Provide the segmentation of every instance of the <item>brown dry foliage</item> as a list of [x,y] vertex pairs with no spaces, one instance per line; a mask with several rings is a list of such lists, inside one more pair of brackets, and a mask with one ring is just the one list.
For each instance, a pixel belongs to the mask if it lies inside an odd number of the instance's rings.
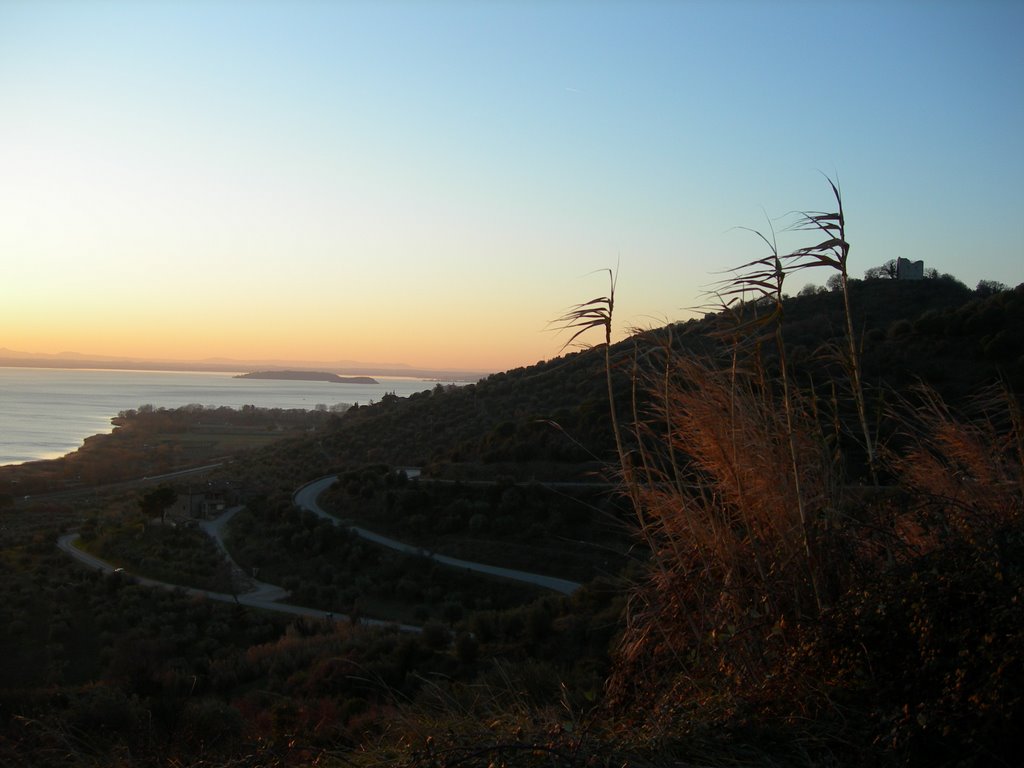
[[678,360],[667,388],[642,432],[644,466],[638,491],[641,534],[653,551],[649,580],[636,590],[620,652],[621,671],[616,684],[637,685],[636,675],[656,681],[669,670],[692,667],[713,654],[736,680],[749,684],[764,678],[774,662],[765,642],[775,648],[786,635],[785,627],[818,615],[816,585],[829,585],[833,594],[842,582],[846,558],[839,556],[834,534],[838,485],[830,451],[802,397],[790,390],[792,426],[778,401],[784,395],[755,375],[740,375],[690,360]]
[[914,538],[901,542],[913,546],[920,555],[954,536],[978,545],[992,532],[1020,518],[1024,507],[1024,442],[1020,404],[1015,396],[1004,387],[992,387],[980,393],[960,413],[950,407],[934,389],[922,385],[901,402],[901,440],[898,448],[887,453],[888,462],[912,503],[899,516],[897,523],[902,530],[914,532]]

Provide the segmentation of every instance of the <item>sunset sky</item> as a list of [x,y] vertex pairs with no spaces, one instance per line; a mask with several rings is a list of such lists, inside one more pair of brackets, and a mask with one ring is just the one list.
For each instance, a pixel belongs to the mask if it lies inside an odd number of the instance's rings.
[[[832,207],[824,173],[840,181],[848,217],[852,274],[904,255],[974,285],[983,278],[1017,285],[1024,276],[1024,2],[505,2],[64,2],[0,0],[0,347],[36,353],[76,352],[167,359],[231,358],[387,362],[426,367],[501,370],[556,356],[564,339],[545,327],[569,305],[607,292],[601,269],[619,265],[618,325],[623,329],[685,318],[719,271],[764,254],[744,227],[762,227],[793,210]],[[791,291],[829,277],[808,274]]]

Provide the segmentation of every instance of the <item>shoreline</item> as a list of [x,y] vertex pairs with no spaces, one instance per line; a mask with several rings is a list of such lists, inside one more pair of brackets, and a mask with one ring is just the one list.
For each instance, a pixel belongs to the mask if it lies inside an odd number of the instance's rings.
[[375,384],[348,383],[339,387],[318,382],[233,379],[233,373],[209,371],[168,371],[116,369],[59,368],[55,366],[9,366],[0,361],[0,384],[5,394],[0,404],[0,467],[14,467],[36,462],[54,461],[74,453],[96,435],[108,435],[115,429],[111,422],[121,413],[151,405],[158,409],[172,410],[193,405],[209,409],[228,408],[238,411],[246,406],[271,409],[312,411],[380,401],[390,391],[402,398],[434,388],[437,383],[419,377],[395,376],[375,378]]

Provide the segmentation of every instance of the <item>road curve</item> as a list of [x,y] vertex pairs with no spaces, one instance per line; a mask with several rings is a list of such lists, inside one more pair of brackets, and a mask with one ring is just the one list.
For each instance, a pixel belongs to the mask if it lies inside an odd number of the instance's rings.
[[[348,622],[348,616],[319,609],[279,602],[288,596],[288,592],[279,586],[250,579],[250,591],[238,594],[228,594],[168,583],[133,574],[125,573],[137,583],[146,586],[181,591],[194,596],[266,610],[302,616]],[[429,558],[443,565],[527,583],[569,595],[581,587],[579,583],[559,578],[459,559],[439,554],[387,537],[357,526],[349,526],[349,530],[364,539],[405,554]],[[322,509],[317,502],[318,497],[337,480],[337,475],[331,475],[311,482],[299,488],[292,496],[296,505],[337,525],[343,525],[342,521]],[[106,573],[113,573],[117,567],[78,548],[75,544],[79,533],[67,533],[58,538],[57,547],[86,566]],[[216,519],[200,522],[200,527],[213,539],[232,565],[237,568],[223,544],[221,533],[224,526],[242,507],[236,507],[228,510]],[[369,626],[393,627],[406,632],[422,632],[422,627],[362,617],[358,623]]]
[[[125,572],[133,581],[144,586],[181,591],[193,596],[260,609],[320,619],[349,622],[349,616],[318,609],[275,601],[288,595],[287,591],[278,586],[254,581],[255,589],[247,593],[235,595],[182,586],[156,580]],[[89,567],[108,573],[118,570],[115,566],[76,547],[74,542],[79,538],[79,533],[69,533],[59,537],[57,545],[61,550]],[[368,618],[360,618],[358,624],[367,626],[396,628],[401,631],[418,633],[422,631],[421,627]]]
[[[404,543],[381,535],[357,526],[348,526],[349,530],[364,539],[403,553],[427,558],[444,565],[536,585],[565,594],[570,594],[580,588],[580,583],[554,577],[464,560],[437,554],[420,547]],[[313,481],[299,488],[293,495],[293,502],[301,508],[330,521],[336,525],[343,525],[342,521],[322,509],[317,502],[318,497],[337,480],[337,475],[331,475]]]

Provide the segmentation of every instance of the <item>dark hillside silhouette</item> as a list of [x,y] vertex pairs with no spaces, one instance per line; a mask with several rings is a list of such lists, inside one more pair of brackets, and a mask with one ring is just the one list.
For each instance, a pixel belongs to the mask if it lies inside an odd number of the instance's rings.
[[[883,488],[872,487],[840,354],[846,331],[839,292],[807,291],[780,304],[793,419],[785,420],[778,349],[759,337],[740,351],[751,362],[737,385],[720,315],[649,330],[613,345],[607,358],[626,460],[635,468],[641,514],[626,531],[630,502],[621,488],[602,349],[577,351],[460,387],[439,386],[407,398],[391,395],[343,413],[169,412],[148,408],[121,416],[119,432],[53,467],[76,473],[75,495],[49,500],[2,499],[0,634],[0,762],[32,766],[55,754],[73,768],[100,765],[259,765],[544,766],[705,764],[968,765],[980,755],[996,764],[1018,752],[1024,630],[1019,483],[1019,412],[1005,404],[1024,389],[1024,288],[971,290],[951,278],[918,280],[851,280],[848,287],[869,419],[881,447]],[[248,508],[225,537],[246,572],[279,579],[305,601],[333,606],[356,618],[401,602],[423,626],[420,635],[368,630],[356,624],[283,618],[135,585],[129,575],[87,572],[53,549],[59,531],[73,530],[141,568],[199,581],[222,578],[213,548],[193,531],[153,525],[164,509],[159,491],[133,486],[101,493],[80,487],[97,459],[96,478],[162,469],[145,450],[157,432],[167,444],[159,453],[176,468],[197,428],[215,418],[226,436],[241,431],[249,452],[226,456],[219,473],[245,490]],[[342,478],[323,503],[427,547],[458,547],[456,554],[519,557],[538,572],[568,567],[588,582],[571,596],[503,594],[463,573],[442,573],[426,556],[405,562],[295,508],[291,495],[303,482],[331,473]],[[291,425],[296,436],[255,443],[249,432],[264,423]],[[420,480],[395,470],[422,467]]]
[[[333,419],[330,434],[314,443],[300,442],[268,450],[302,452],[314,466],[367,463],[436,467],[437,471],[452,472],[454,464],[510,464],[509,470],[535,475],[553,464],[576,464],[583,473],[614,459],[614,440],[607,418],[608,398],[603,377],[603,357],[598,350],[584,350],[490,376],[471,386],[436,388],[404,399],[387,397],[380,403],[361,406]],[[862,346],[864,381],[876,403],[923,380],[955,402],[985,385],[1004,379],[1014,391],[1024,391],[1024,286],[982,298],[955,280],[938,278],[911,282],[880,280],[850,280],[854,321]],[[834,349],[843,336],[842,303],[836,291],[789,298],[785,301],[783,322],[789,355],[824,383],[837,372]],[[667,342],[667,329],[655,329],[612,346],[613,373],[621,419],[629,421],[634,368],[651,364],[650,351]],[[672,325],[671,344],[679,354],[715,354],[716,344],[709,336],[719,321],[712,317]]]

